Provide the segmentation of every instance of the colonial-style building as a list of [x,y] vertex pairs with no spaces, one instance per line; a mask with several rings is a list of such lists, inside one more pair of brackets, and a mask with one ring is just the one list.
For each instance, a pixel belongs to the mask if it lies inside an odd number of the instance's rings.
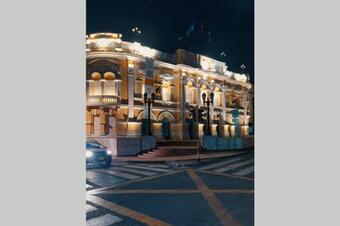
[[[144,46],[137,42],[133,43],[122,41],[122,35],[111,33],[98,33],[87,36],[87,61],[86,90],[87,98],[86,131],[88,137],[98,137],[140,136],[142,131],[142,120],[148,117],[147,105],[144,104],[144,93],[148,94],[155,93],[155,101],[151,107],[152,133],[161,140],[166,128],[170,139],[188,139],[193,137],[188,130],[193,128],[187,125],[192,116],[190,109],[201,109],[206,110],[202,98],[203,92],[209,97],[210,92],[214,93],[213,105],[210,107],[211,129],[213,135],[217,133],[216,128],[218,124],[222,122],[221,131],[225,137],[235,136],[235,121],[232,114],[233,110],[238,110],[238,121],[243,137],[248,135],[248,124],[253,121],[253,88],[246,75],[229,71],[225,63],[201,55],[178,49],[175,54],[164,53]],[[199,131],[199,136],[203,135],[203,123],[195,124],[194,130]],[[197,138],[197,132],[193,135]]]

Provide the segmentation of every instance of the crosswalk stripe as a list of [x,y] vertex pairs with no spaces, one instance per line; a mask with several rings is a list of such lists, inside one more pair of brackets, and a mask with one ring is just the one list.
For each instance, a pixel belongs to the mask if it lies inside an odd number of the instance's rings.
[[123,166],[131,168],[142,169],[152,171],[162,172],[165,173],[169,172],[173,172],[174,171],[167,169],[153,168],[142,166],[140,166],[127,164]]
[[99,169],[95,171],[99,172],[104,173],[114,176],[116,176],[131,180],[136,179],[142,178],[140,176],[132,174],[122,172],[118,171],[116,171],[108,169]]
[[215,172],[226,172],[228,171],[244,165],[246,165],[250,163],[254,162],[254,159],[252,159],[238,163],[232,164],[222,168],[220,168],[216,170],[213,171]]
[[86,174],[87,181],[92,182],[90,183],[95,184],[98,186],[109,186],[113,184],[114,183],[116,183],[125,179],[123,179],[113,176],[107,174],[99,173],[101,172],[97,172],[90,170],[92,171],[87,171]]
[[226,160],[228,161],[219,162],[214,164],[210,164],[210,165],[199,168],[199,169],[203,170],[207,170],[210,169],[215,168],[226,165],[230,163],[232,163],[243,159],[241,158],[233,158],[235,159]]
[[86,189],[90,189],[94,187],[88,184],[86,184]]
[[91,205],[87,204],[86,205],[86,213],[96,210],[97,210],[97,208]]
[[95,218],[92,218],[86,222],[86,226],[107,226],[116,223],[120,221],[122,221],[122,219],[118,217],[114,216],[110,214],[106,214]]
[[250,167],[245,168],[233,174],[239,176],[244,176],[253,172],[254,172],[254,166],[250,166]]
[[112,167],[109,169],[122,171],[124,172],[128,172],[141,175],[148,176],[154,176],[158,174],[158,173],[146,171],[139,170],[130,168],[120,167]]
[[163,164],[140,164],[143,166],[154,168],[169,168],[170,166]]

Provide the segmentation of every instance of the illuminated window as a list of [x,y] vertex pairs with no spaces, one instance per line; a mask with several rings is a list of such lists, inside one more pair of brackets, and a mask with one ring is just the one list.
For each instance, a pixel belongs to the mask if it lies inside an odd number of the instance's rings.
[[187,85],[185,88],[186,102],[191,104],[192,102],[192,92],[191,87],[187,87]]
[[169,83],[165,81],[163,81],[162,84],[162,100],[165,101],[170,101],[171,99],[171,88]]
[[89,95],[93,95],[91,96],[97,95],[101,95],[101,81],[99,80],[93,80],[89,82]]
[[115,84],[114,80],[105,80],[104,83],[104,95],[111,95],[111,96],[115,95]]
[[220,93],[215,93],[214,98],[214,106],[222,107],[222,93],[218,92]]

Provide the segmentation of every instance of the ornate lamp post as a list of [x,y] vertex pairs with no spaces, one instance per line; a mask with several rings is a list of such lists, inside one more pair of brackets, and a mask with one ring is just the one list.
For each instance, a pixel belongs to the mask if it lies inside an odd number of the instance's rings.
[[210,103],[212,106],[214,97],[214,95],[212,91],[210,94],[210,99],[208,98],[207,97],[205,93],[202,94],[203,104],[203,105],[207,105],[207,110],[206,127],[207,127],[206,130],[206,134],[208,135],[212,135],[210,127]]
[[147,135],[152,135],[151,130],[151,115],[150,111],[151,107],[151,104],[154,104],[155,97],[155,93],[153,93],[151,94],[151,98],[149,97],[148,99],[148,94],[146,93],[144,93],[144,102],[145,106],[147,103],[148,107],[148,121],[147,126],[148,130],[147,131]]

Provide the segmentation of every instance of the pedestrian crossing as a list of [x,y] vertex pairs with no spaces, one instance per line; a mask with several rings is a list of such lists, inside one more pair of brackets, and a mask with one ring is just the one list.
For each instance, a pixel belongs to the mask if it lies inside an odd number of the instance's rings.
[[86,189],[88,191],[97,188],[111,186],[121,183],[125,182],[153,176],[162,175],[160,174],[175,172],[173,171],[177,170],[166,164],[152,164],[142,163],[144,164],[139,163],[133,164],[135,163],[113,163],[111,167],[107,168],[100,168],[88,169],[86,173],[86,182],[87,180]]
[[94,187],[86,183],[86,190],[89,190],[93,188]]
[[[94,215],[94,216],[88,218],[86,222],[86,226],[107,226],[115,224],[115,223],[123,221],[124,220],[112,214],[103,212],[99,212],[99,214],[94,213]],[[99,209],[89,204],[86,204],[86,214],[93,214],[93,212],[97,211]]]
[[253,177],[254,171],[254,158],[253,154],[249,154],[247,155],[237,156],[229,159],[219,160],[217,163],[216,161],[209,163],[205,164],[205,165],[198,168],[199,170],[212,171],[210,172],[222,173],[231,174],[237,176]]
[[89,219],[86,223],[86,226],[108,226],[116,223],[122,221],[122,219],[111,214],[106,214],[101,216]]

